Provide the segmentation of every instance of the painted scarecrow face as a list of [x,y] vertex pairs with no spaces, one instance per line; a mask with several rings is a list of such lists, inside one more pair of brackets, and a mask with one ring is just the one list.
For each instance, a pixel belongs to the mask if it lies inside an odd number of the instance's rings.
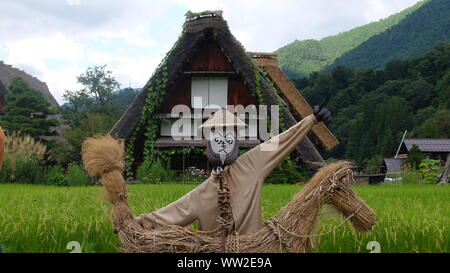
[[229,132],[220,130],[217,130],[210,133],[210,135],[207,147],[207,153],[209,161],[214,165],[219,166],[228,165],[234,162],[238,156],[238,151],[239,149],[237,140],[234,131]]

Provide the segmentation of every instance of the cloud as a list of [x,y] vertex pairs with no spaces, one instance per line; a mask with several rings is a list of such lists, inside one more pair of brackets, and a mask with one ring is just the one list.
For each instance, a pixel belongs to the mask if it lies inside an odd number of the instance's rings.
[[81,0],[66,0],[67,4],[70,6],[76,6],[81,5]]
[[77,89],[76,77],[89,66],[106,64],[123,86],[141,87],[151,75],[154,69],[181,32],[181,27],[184,20],[183,14],[188,10],[196,11],[222,9],[232,32],[249,51],[272,51],[297,39],[318,39],[350,29],[354,27],[384,18],[414,4],[418,0],[282,0],[274,1],[246,0],[172,0],[162,1],[135,0],[131,1],[115,0],[39,0],[1,0],[0,5],[2,12],[0,19],[0,57],[6,62],[22,69],[48,83],[50,89],[58,101],[62,103],[62,95],[65,89]]

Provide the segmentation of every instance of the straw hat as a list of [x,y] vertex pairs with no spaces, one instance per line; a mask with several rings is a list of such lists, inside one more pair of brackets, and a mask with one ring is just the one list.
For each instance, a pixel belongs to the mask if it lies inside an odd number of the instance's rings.
[[201,128],[205,128],[222,127],[228,127],[245,128],[247,125],[243,121],[227,110],[221,109],[223,110],[219,110],[199,127]]

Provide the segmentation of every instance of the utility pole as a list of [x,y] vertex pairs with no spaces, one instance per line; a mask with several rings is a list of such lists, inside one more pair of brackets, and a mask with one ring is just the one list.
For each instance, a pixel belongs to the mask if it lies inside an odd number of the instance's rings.
[[405,130],[404,134],[397,150],[396,154],[394,158],[397,158],[399,152],[401,147],[401,143],[402,144],[407,133],[407,130]]
[[439,183],[440,184],[448,184],[450,182],[449,178],[450,174],[450,152],[448,156],[447,155],[447,160],[444,168],[441,175],[441,179]]

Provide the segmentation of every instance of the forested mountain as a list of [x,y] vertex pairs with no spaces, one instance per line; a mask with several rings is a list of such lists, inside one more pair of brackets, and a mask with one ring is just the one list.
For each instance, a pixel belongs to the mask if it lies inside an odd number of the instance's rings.
[[397,24],[409,14],[421,7],[428,0],[419,2],[415,5],[385,19],[362,26],[353,29],[333,36],[326,37],[320,40],[309,40],[295,41],[277,50],[279,62],[284,72],[291,78],[295,78],[307,76],[312,72],[323,70],[327,66],[332,64],[336,59],[345,53],[355,48],[373,36],[376,35]]
[[133,88],[129,87],[129,88],[120,89],[114,92],[115,95],[113,99],[115,104],[126,107],[126,108],[132,103],[139,92],[141,90],[138,88]]
[[402,60],[422,55],[439,43],[450,42],[450,0],[430,0],[414,12],[408,15],[399,23],[391,27],[385,31],[377,35],[372,37],[354,49],[346,53],[341,57],[336,60],[332,67],[339,65],[364,68],[381,69],[388,61],[400,59]]
[[334,118],[329,126],[341,143],[330,152],[329,156],[354,160],[362,163],[366,163],[371,160],[379,160],[387,156],[393,156],[405,130],[409,130],[408,137],[443,138],[450,138],[450,43],[438,45],[430,52],[424,56],[408,60],[400,60],[387,63],[384,70],[349,68],[340,66],[336,67],[329,74],[315,72],[308,78],[294,80],[294,83],[311,105],[319,104],[326,96],[332,96],[328,108],[332,111]]

